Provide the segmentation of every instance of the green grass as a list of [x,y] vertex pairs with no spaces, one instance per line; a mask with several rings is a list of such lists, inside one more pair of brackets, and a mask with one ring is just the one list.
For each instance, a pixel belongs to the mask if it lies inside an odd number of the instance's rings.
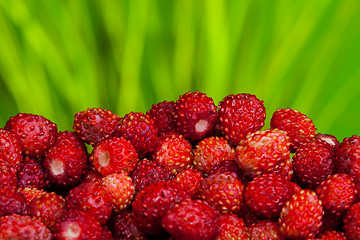
[[19,112],[29,112],[43,115],[58,124],[61,130],[71,129],[74,114],[89,107],[101,107],[122,115],[130,111],[147,111],[153,103],[165,100],[176,100],[180,94],[190,91],[200,90],[218,102],[228,94],[245,92],[254,94],[265,103],[267,110],[267,128],[272,114],[276,109],[289,107],[299,110],[312,118],[319,131],[333,134],[340,139],[359,133],[360,105],[360,1],[324,0],[244,0],[240,1],[204,0],[200,1],[134,0],[108,0],[104,1],[88,0],[64,1],[56,0],[0,1],[0,99],[1,103],[0,126],[4,125],[8,118]]

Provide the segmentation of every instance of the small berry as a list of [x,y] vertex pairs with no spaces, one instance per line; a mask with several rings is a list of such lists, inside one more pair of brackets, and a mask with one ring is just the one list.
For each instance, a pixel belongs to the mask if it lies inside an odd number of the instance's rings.
[[193,168],[188,168],[178,173],[173,181],[174,182],[183,190],[192,197],[193,197],[198,190],[204,178],[202,174],[197,170]]
[[250,239],[263,240],[285,240],[280,231],[280,229],[277,221],[267,219],[260,221],[257,223],[252,225],[249,229],[250,235]]
[[16,169],[10,166],[9,163],[1,158],[0,159],[0,187],[5,186],[17,186],[18,181]]
[[173,101],[164,101],[156,104],[153,104],[151,108],[146,114],[147,114],[154,120],[154,124],[158,131],[158,134],[161,135],[165,133],[170,132],[175,130],[175,127],[173,115],[173,111],[175,106],[175,102]]
[[17,191],[15,187],[11,186],[4,186],[0,188],[0,217],[6,215],[14,213],[21,215],[27,215],[28,213],[27,199],[23,196],[21,192]]
[[220,214],[219,217],[219,226],[218,233],[214,240],[230,240],[234,239],[245,240],[250,240],[249,236],[249,232],[242,218],[237,217],[235,214],[231,214],[225,213],[227,214]]
[[18,177],[18,182],[17,186],[25,188],[26,187],[31,188],[44,189],[49,186],[50,182],[42,164],[36,159],[25,156],[24,159],[21,164],[20,169],[17,175]]
[[14,134],[2,128],[0,128],[0,159],[7,162],[9,166],[13,168],[17,171],[18,171],[20,167],[20,163],[22,162],[23,158],[20,144],[18,140]]
[[336,137],[332,135],[328,134],[325,134],[319,133],[317,134],[316,134],[315,138],[318,138],[324,141],[334,148],[335,150],[339,145],[340,143]]
[[360,239],[360,202],[357,202],[352,205],[346,213],[343,219],[344,224],[343,228],[345,232],[345,236],[349,239]]

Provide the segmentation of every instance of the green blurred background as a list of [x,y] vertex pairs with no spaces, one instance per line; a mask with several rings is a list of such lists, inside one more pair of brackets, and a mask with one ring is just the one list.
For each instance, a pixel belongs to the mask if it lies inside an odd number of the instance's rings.
[[213,98],[216,104],[226,95],[247,92],[255,95],[264,102],[267,109],[266,128],[275,109],[290,107],[298,110],[311,117],[320,132],[333,134],[340,139],[359,133],[360,102],[360,0],[236,0],[232,1],[214,0],[87,0],[13,0],[0,2],[0,126],[4,125],[8,118],[20,112],[41,114],[58,124],[60,130],[72,130],[73,114],[91,107],[102,107],[122,116],[130,111],[147,111],[153,103],[165,100],[175,100],[185,92],[198,90]]

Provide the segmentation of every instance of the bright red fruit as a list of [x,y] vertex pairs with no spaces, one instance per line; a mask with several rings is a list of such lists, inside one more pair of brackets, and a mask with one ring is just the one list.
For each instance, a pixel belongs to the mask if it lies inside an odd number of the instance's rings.
[[12,117],[6,122],[5,129],[13,133],[18,140],[21,147],[22,153],[23,155],[27,155],[33,157],[40,157],[44,156],[47,150],[54,144],[55,138],[57,131],[57,125],[44,117],[39,115],[24,113],[20,113]]
[[156,104],[153,104],[151,108],[146,114],[147,114],[154,120],[154,124],[158,131],[158,134],[161,135],[165,133],[170,132],[175,130],[175,127],[173,115],[173,111],[175,106],[175,102],[173,101],[164,101]]
[[31,188],[44,189],[48,187],[50,182],[46,173],[42,165],[39,160],[25,156],[23,161],[21,163],[20,169],[17,174],[18,178],[18,187],[26,188],[25,187]]
[[1,161],[3,161],[7,162],[9,166],[13,168],[17,171],[19,170],[21,161],[23,160],[20,143],[14,134],[2,128],[0,128],[0,157]]
[[203,93],[198,91],[194,92],[188,92],[184,94],[179,96],[178,100],[176,101],[173,113],[174,113],[174,121],[176,129],[185,137],[191,141],[195,142],[200,140],[208,136],[213,133],[218,118],[217,107],[212,98]]
[[266,117],[266,113],[263,101],[259,100],[255,95],[244,93],[239,94],[235,95],[232,94],[225,97],[219,103],[219,124],[220,130],[225,137],[232,145],[237,146],[241,140],[245,138],[248,133],[259,131],[264,126],[264,122]]
[[107,138],[113,135],[117,128],[120,123],[120,117],[109,110],[98,108],[89,108],[84,111],[79,112],[74,115],[74,120],[73,129],[75,130],[82,140],[91,145],[94,145],[103,139]]
[[93,148],[91,155],[89,159],[94,166],[97,171],[98,171],[104,176],[108,175],[112,173],[123,173],[129,175],[130,173],[135,167],[139,159],[136,150],[129,140],[127,140],[123,137],[113,137],[102,140]]
[[199,188],[204,178],[202,174],[197,170],[193,168],[188,168],[178,173],[173,181],[174,182],[183,190],[192,197],[193,197]]
[[215,240],[231,240],[235,239],[240,240],[249,240],[249,232],[242,218],[237,217],[235,214],[231,214],[225,213],[227,214],[220,214],[219,217],[219,229],[217,235],[214,239]]
[[266,220],[262,220],[257,223],[253,224],[249,229],[250,235],[250,239],[263,240],[285,240],[285,239],[282,235],[279,227],[278,222],[270,219],[264,219]]
[[4,187],[0,187],[0,217],[6,215],[14,213],[21,215],[27,215],[28,213],[27,201],[25,197],[19,191],[18,192],[14,186],[2,186]]
[[249,182],[249,180],[247,176],[245,175],[243,171],[238,164],[236,160],[224,160],[219,163],[220,164],[215,165],[213,169],[211,170],[210,175],[212,174],[219,173],[226,173],[231,174],[237,178],[245,185]]
[[346,213],[343,220],[344,224],[343,228],[345,231],[345,236],[349,239],[351,240],[360,239],[360,202],[357,202],[352,205]]
[[289,107],[285,109],[277,109],[273,114],[270,123],[271,128],[277,128],[281,130],[286,131],[289,137],[290,141],[290,146],[291,152],[295,152],[302,142],[303,143],[309,139],[314,138],[317,133],[315,125],[309,117],[302,113],[297,110],[290,109]]
[[0,188],[3,186],[17,186],[18,179],[17,178],[17,173],[16,169],[10,166],[9,163],[1,158],[0,159]]

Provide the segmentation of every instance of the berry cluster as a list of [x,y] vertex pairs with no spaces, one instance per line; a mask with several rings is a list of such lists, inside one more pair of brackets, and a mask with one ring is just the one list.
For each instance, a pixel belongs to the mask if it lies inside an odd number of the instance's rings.
[[264,103],[254,95],[243,93],[225,96],[216,106],[212,98],[203,93],[197,91],[183,94],[175,101],[164,101],[153,105],[146,113],[131,112],[121,117],[108,110],[97,108],[87,109],[74,115],[73,131],[59,131],[56,124],[42,116],[26,113],[20,113],[10,118],[0,130],[0,239],[90,239],[103,240],[138,239],[214,240],[237,239],[360,239],[360,136],[355,135],[340,142],[332,135],[317,132],[315,125],[310,118],[294,109],[278,109],[272,114],[269,129],[263,129],[266,116]]

